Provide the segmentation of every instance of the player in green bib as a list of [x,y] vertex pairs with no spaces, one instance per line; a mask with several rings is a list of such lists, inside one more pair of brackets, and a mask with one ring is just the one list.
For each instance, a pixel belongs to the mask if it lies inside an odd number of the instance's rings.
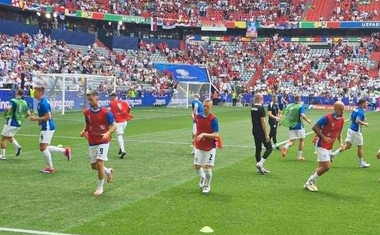
[[14,137],[17,132],[20,128],[26,118],[31,115],[29,111],[28,105],[25,100],[22,99],[24,95],[24,91],[21,89],[19,89],[16,94],[15,98],[10,100],[10,104],[6,109],[4,115],[5,115],[6,123],[3,128],[2,132],[1,143],[1,152],[0,159],[5,161],[6,157],[6,151],[7,141],[11,142],[15,146],[16,150],[16,156],[19,156],[21,153],[21,147],[17,141]]
[[304,160],[303,153],[305,135],[306,137],[304,126],[302,120],[303,120],[311,124],[310,119],[306,116],[304,107],[300,102],[301,100],[299,94],[294,97],[295,102],[287,106],[283,114],[283,119],[281,125],[285,126],[289,128],[289,141],[282,147],[281,152],[282,156],[285,157],[288,149],[290,147],[294,144],[295,140],[299,139],[299,144],[297,160]]

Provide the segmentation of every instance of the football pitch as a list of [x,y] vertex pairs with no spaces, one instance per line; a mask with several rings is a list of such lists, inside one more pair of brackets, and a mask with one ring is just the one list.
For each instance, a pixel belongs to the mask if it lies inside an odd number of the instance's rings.
[[[225,147],[217,152],[210,194],[203,195],[198,186],[198,177],[193,168],[193,157],[190,153],[191,133],[190,109],[152,108],[147,109],[137,108],[131,110],[135,118],[129,122],[125,134],[127,155],[124,160],[119,159],[117,141],[112,140],[107,167],[115,168],[115,178],[111,184],[105,184],[105,193],[98,197],[92,195],[97,185],[97,174],[89,166],[87,142],[78,136],[83,127],[83,116],[80,112],[54,116],[57,127],[52,145],[71,146],[73,156],[70,162],[61,154],[54,152],[53,157],[56,173],[51,175],[40,174],[39,170],[45,167],[44,159],[38,149],[39,126],[27,120],[16,138],[23,148],[21,157],[14,157],[14,147],[8,144],[7,160],[0,161],[0,234],[40,234],[51,235],[66,234],[89,235],[188,235],[202,234],[199,230],[206,226],[211,227],[217,235],[232,235],[279,234],[283,235],[344,234],[379,234],[380,194],[380,165],[375,156],[380,145],[380,112],[367,112],[368,128],[364,128],[365,160],[372,165],[367,169],[359,169],[355,148],[337,156],[330,171],[318,180],[319,192],[310,192],[303,189],[303,185],[317,165],[312,143],[311,125],[305,124],[307,135],[304,154],[305,162],[296,161],[297,145],[290,148],[286,158],[282,158],[279,151],[274,151],[265,165],[271,174],[259,175],[255,167],[253,140],[251,133],[250,112],[248,107],[214,107],[213,113],[219,118],[220,132]],[[314,123],[325,111],[307,110],[306,114]],[[279,127],[278,142],[286,142],[288,133],[285,127]],[[350,111],[345,111],[345,116],[349,117]],[[344,136],[348,126],[346,122]]]

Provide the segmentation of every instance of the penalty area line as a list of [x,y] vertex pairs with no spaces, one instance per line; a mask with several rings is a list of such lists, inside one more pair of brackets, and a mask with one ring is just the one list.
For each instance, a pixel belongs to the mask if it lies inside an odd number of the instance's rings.
[[44,231],[32,230],[20,229],[12,228],[0,227],[0,231],[6,232],[19,233],[27,234],[42,235],[78,235],[76,234],[60,233]]

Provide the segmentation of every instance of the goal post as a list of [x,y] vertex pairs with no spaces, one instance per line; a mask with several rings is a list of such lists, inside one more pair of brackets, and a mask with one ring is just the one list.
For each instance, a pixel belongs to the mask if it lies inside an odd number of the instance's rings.
[[211,91],[211,84],[207,83],[184,83],[179,82],[174,88],[173,90],[172,97],[168,105],[168,107],[178,107],[187,108],[191,107],[191,104],[193,100],[194,94],[198,94],[200,97],[201,102],[205,99],[210,97]]
[[[33,76],[32,81],[30,85],[37,84],[43,85],[45,88],[45,92],[44,96],[48,99],[53,113],[63,115],[67,112],[74,111],[82,111],[87,106],[87,99],[86,95],[89,90],[97,90],[99,93],[101,98],[101,102],[108,101],[105,97],[108,97],[110,93],[116,91],[117,87],[116,77],[110,76],[93,75],[75,74],[45,74],[41,73]],[[37,100],[34,99],[34,107],[37,107]],[[106,105],[105,103],[100,105]]]
[[211,93],[212,85],[207,69],[205,65],[174,64],[161,64],[157,63],[153,65],[161,77],[171,78],[175,83],[173,87],[172,97],[167,107],[178,107],[187,108],[191,107],[191,103],[193,100],[193,95],[198,94],[201,100],[211,97]]

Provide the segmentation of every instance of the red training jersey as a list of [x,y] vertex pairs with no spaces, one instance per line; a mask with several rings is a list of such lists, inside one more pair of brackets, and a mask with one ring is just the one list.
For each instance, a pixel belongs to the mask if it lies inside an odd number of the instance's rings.
[[107,139],[103,139],[103,138],[102,134],[106,133],[109,129],[110,126],[115,122],[112,113],[109,112],[107,108],[103,107],[101,107],[98,111],[94,111],[89,108],[85,109],[84,112],[85,119],[86,123],[86,127],[85,129],[88,133],[88,141],[89,145],[98,145],[108,143],[111,141],[111,136]]
[[325,149],[330,150],[333,148],[334,143],[343,129],[344,122],[344,118],[342,117],[337,117],[333,114],[328,114],[324,116],[316,123],[316,124],[321,127],[323,135],[331,139],[332,139],[331,143],[327,143],[317,136],[315,137],[313,142],[314,142],[316,147],[321,147]]
[[112,100],[114,101],[110,101],[110,109],[114,117],[116,123],[120,123],[128,121],[132,119],[133,117],[130,113],[130,108],[129,104],[125,101],[119,100]]
[[[211,114],[207,117],[202,116],[204,115],[196,115],[195,120],[197,128],[196,136],[197,136],[203,133],[210,133],[218,132],[218,125],[216,117],[212,114]],[[206,151],[210,151],[212,149],[216,147],[216,140],[214,139],[208,138],[204,138],[199,141],[194,141],[195,147],[200,150]]]

